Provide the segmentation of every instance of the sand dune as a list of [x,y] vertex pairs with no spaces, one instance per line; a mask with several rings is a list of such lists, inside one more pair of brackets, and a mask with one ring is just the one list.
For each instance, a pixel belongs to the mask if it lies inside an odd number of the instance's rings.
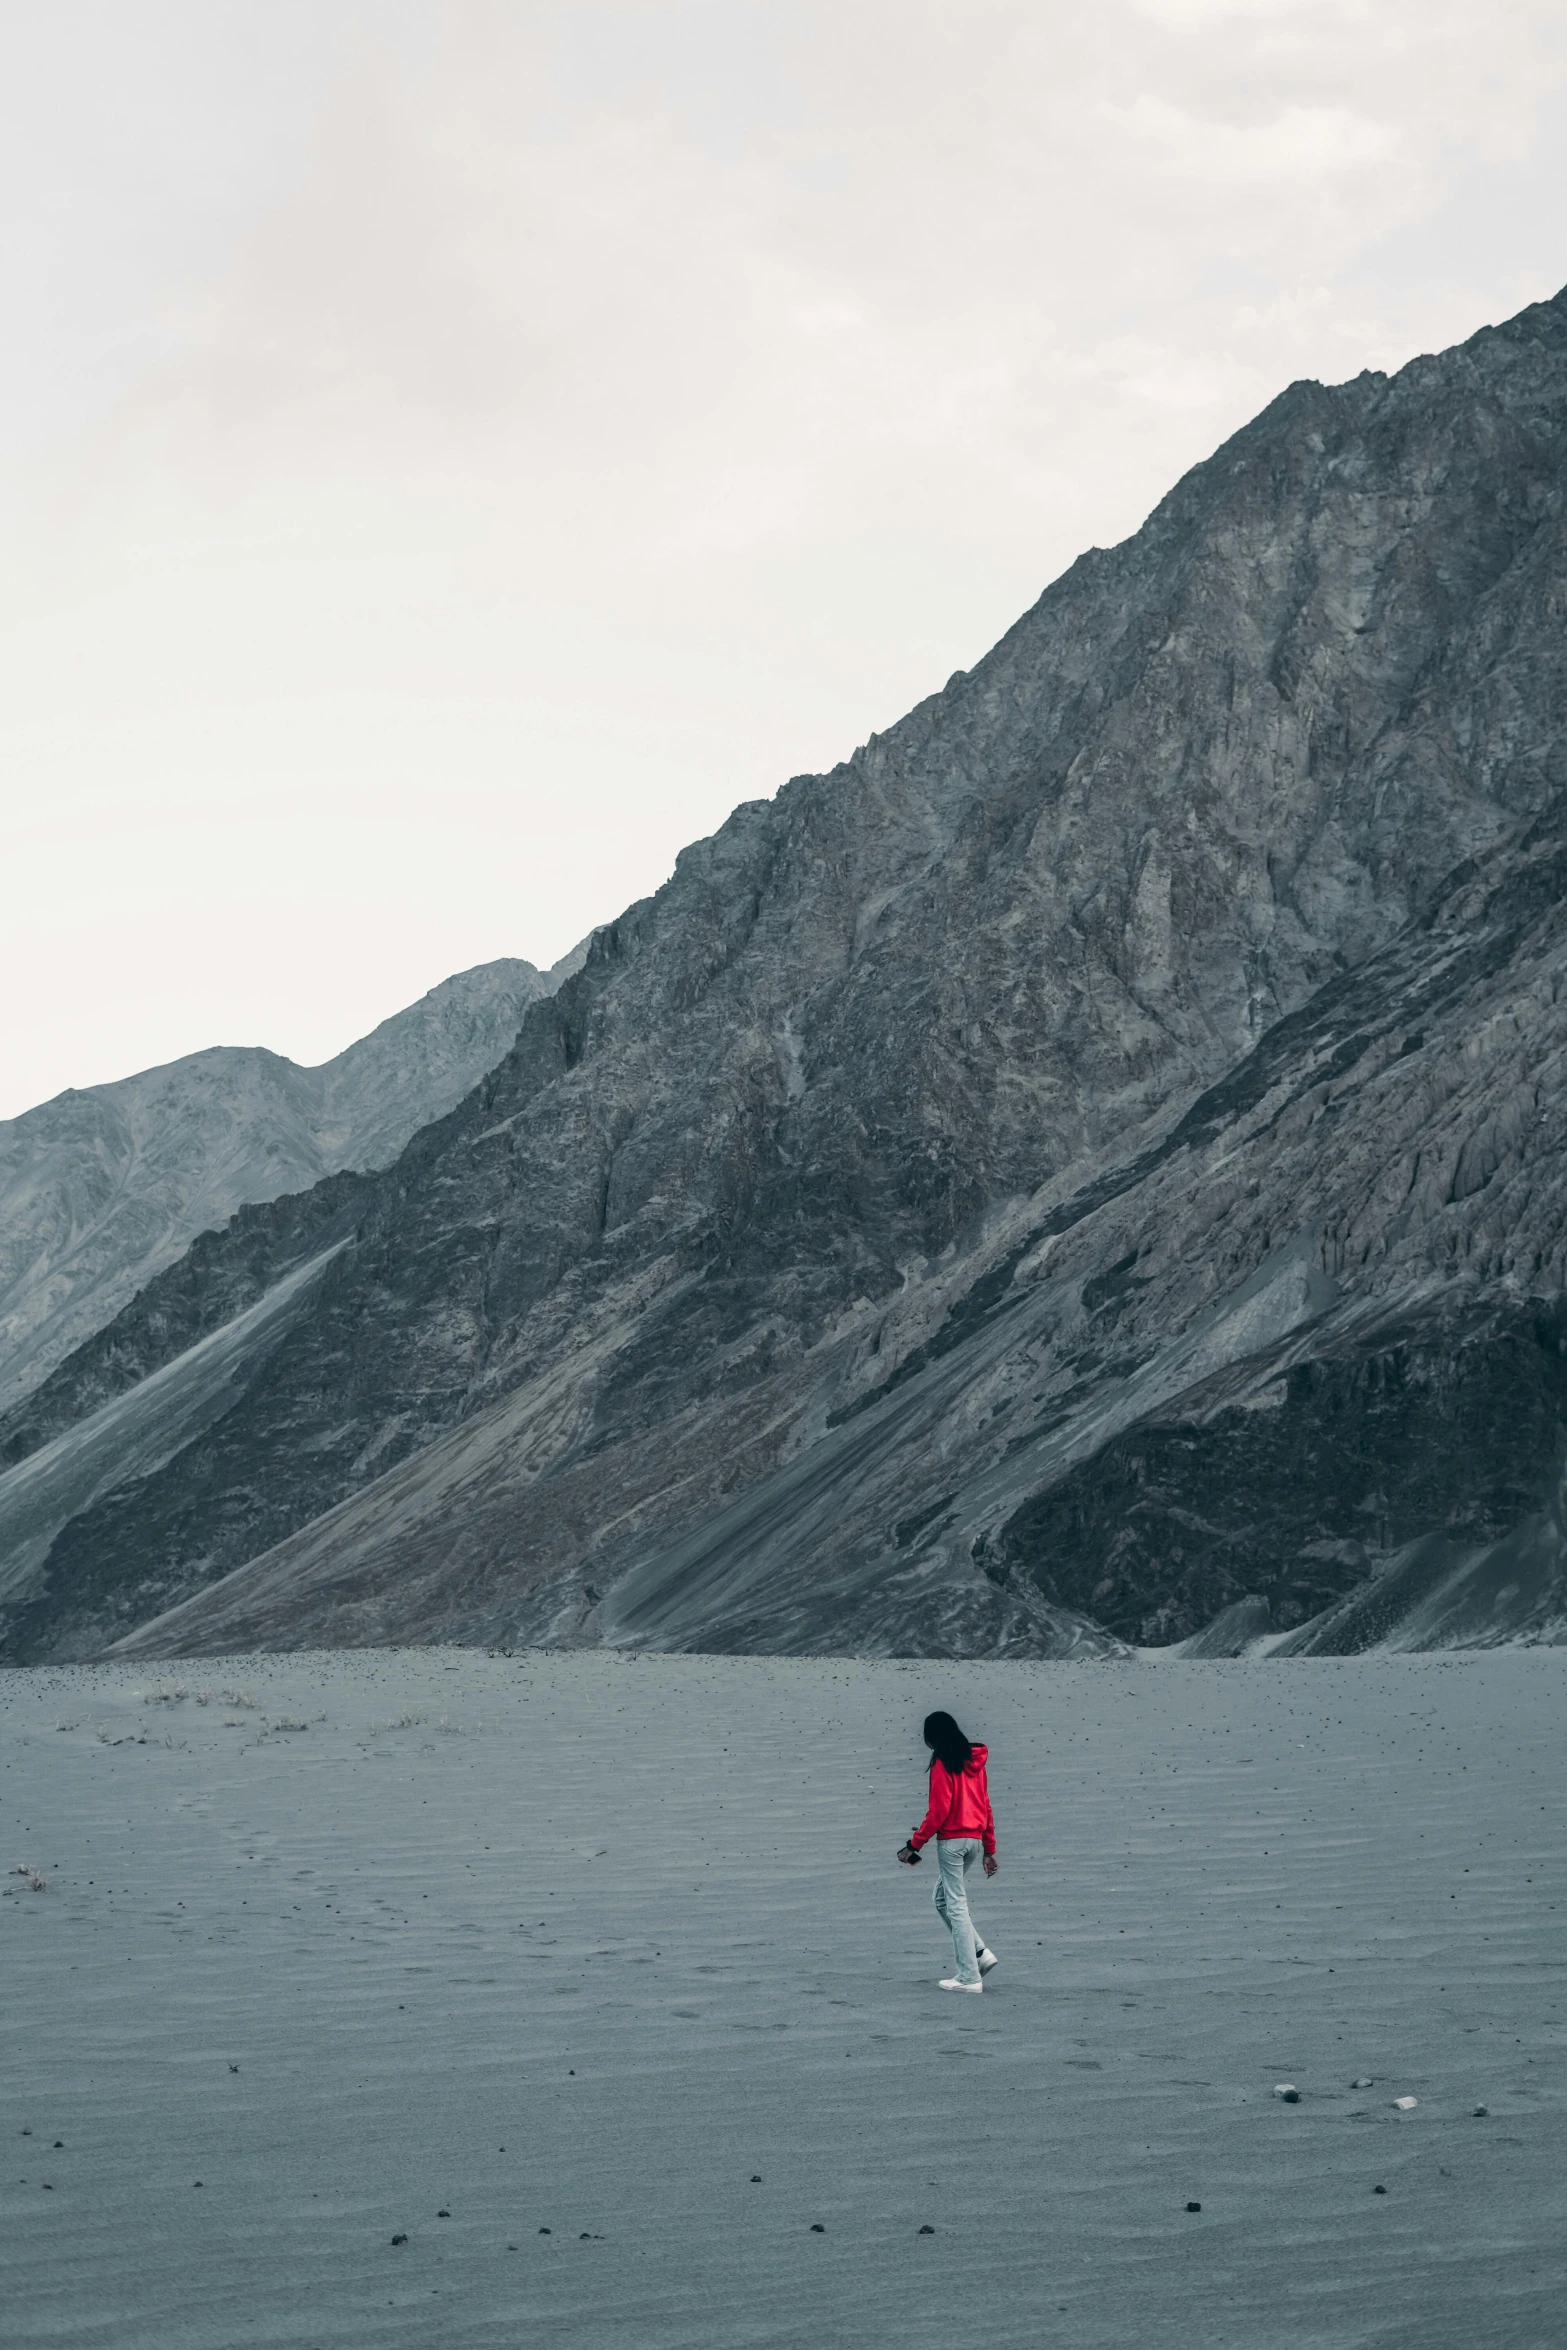
[[[1294,1663],[862,1664],[813,1660],[371,1652],[213,1663],[26,1670],[0,1677],[0,1864],[12,1871],[0,1909],[5,2160],[0,2182],[0,2329],[17,2350],[213,2350],[213,2345],[382,2346],[857,2344],[1371,2350],[1545,2350],[1561,2340],[1567,2209],[1567,1843],[1560,1796],[1561,1651],[1465,1657],[1359,1657]],[[991,1740],[1004,1869],[978,1913],[1003,1962],[983,2000],[944,1999],[929,1877],[891,1861],[918,1808],[917,1721],[941,1701]]]

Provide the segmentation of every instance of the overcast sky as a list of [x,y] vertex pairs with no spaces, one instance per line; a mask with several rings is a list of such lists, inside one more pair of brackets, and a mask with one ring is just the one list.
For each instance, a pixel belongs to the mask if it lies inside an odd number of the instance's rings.
[[1298,375],[1335,380],[1452,342],[1567,281],[1567,18],[1556,0],[273,0],[1,0],[0,757],[6,877],[0,933],[0,1113],[215,1042],[256,1042],[319,1061],[454,969],[512,953],[543,963],[666,877],[677,848],[796,772],[829,766],[980,654],[1082,548],[1127,535],[1174,479]]

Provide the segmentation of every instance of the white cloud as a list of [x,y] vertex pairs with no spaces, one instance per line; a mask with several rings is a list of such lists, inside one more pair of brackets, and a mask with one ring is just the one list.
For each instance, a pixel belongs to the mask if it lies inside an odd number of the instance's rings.
[[1237,184],[1306,179],[1317,185],[1337,174],[1360,172],[1393,156],[1399,143],[1394,130],[1341,106],[1287,107],[1271,119],[1240,124],[1204,117],[1146,91],[1128,105],[1108,104],[1104,110],[1108,125],[1123,139],[1140,142],[1163,167],[1185,179]]
[[[1186,31],[1240,19],[1265,25],[1309,14],[1324,15],[1320,0],[1136,0],[1135,13],[1149,22]],[[1349,13],[1343,7],[1334,13]]]

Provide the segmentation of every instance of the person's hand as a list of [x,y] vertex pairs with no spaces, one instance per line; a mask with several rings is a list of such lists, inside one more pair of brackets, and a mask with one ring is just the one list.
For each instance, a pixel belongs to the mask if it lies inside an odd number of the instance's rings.
[[898,1861],[906,1865],[919,1865],[921,1857],[919,1851],[914,1848],[911,1842],[906,1841],[904,1845],[898,1850],[896,1857]]
[[983,1861],[984,1874],[989,1878],[993,1878],[999,1869],[999,1859],[994,1855],[985,1855]]

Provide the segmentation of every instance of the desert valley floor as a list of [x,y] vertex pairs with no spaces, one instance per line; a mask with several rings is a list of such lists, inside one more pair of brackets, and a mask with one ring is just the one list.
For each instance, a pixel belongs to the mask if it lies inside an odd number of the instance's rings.
[[[1567,2306],[1567,1831],[1561,1775],[1567,1652],[1217,1664],[947,1665],[406,1651],[14,1671],[0,1678],[0,2310],[15,2350],[214,2350],[231,2345],[500,2350],[502,2345],[945,2345],[1362,2350],[1558,2350]],[[944,1996],[929,1865],[907,1872],[891,1856],[920,1810],[919,1718],[942,1703],[990,1745],[1004,1871],[974,1906],[1002,1961],[982,2001]]]

